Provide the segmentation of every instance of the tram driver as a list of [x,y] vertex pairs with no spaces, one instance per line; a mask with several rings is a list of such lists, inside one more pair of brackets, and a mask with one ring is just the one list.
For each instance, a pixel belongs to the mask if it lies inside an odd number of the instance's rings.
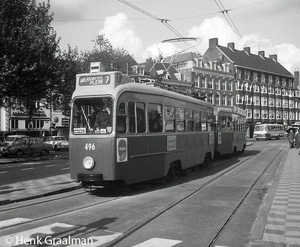
[[111,109],[110,111],[109,107],[102,107],[104,108],[99,110],[97,109],[94,113],[94,117],[95,119],[93,128],[95,133],[104,133],[111,132]]

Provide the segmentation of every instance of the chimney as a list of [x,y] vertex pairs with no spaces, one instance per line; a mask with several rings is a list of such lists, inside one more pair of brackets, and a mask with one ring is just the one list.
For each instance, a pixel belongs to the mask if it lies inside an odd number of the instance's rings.
[[227,47],[230,48],[231,50],[235,50],[235,43],[233,42],[229,43],[228,42]]
[[250,47],[244,47],[244,51],[248,53],[249,54],[251,54],[250,49]]
[[277,63],[277,55],[275,54],[273,55],[269,55],[270,58],[275,60]]
[[218,46],[218,38],[211,38],[213,39],[209,39],[209,48],[215,47]]
[[258,55],[264,58],[265,58],[265,51],[258,51]]
[[300,87],[299,82],[299,71],[294,71],[294,89],[299,89],[299,85]]

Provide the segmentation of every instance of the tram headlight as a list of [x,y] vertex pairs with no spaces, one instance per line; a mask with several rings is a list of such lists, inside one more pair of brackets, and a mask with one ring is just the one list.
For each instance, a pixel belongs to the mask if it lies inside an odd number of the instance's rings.
[[92,170],[94,168],[95,164],[94,159],[92,157],[88,156],[84,158],[83,163],[84,168],[88,170]]

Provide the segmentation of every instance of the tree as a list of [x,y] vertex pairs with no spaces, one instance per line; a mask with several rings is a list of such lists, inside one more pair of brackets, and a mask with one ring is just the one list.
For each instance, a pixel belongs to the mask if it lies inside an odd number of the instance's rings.
[[114,49],[109,41],[102,35],[98,35],[95,41],[94,49],[90,52],[85,52],[83,56],[84,64],[84,70],[89,72],[89,67],[91,62],[95,62],[97,61],[101,62],[104,67],[106,71],[120,71],[124,73],[127,73],[129,69],[133,65],[137,64],[135,60],[124,48],[120,48]]
[[32,116],[38,101],[45,98],[47,94],[52,94],[52,89],[55,88],[60,79],[60,74],[58,68],[59,39],[56,38],[56,33],[50,25],[53,16],[49,14],[49,4],[42,3],[37,6],[34,0],[1,0],[0,3],[0,95],[1,99],[0,106],[11,106],[21,108],[28,111],[29,116]]
[[77,47],[73,49],[68,45],[68,50],[61,53],[59,57],[60,70],[61,76],[61,80],[56,89],[51,96],[51,97],[56,94],[60,95],[60,102],[55,100],[54,102],[52,98],[48,98],[47,102],[51,102],[54,104],[60,103],[62,105],[56,105],[56,108],[61,108],[63,111],[70,107],[69,106],[71,101],[72,94],[75,89],[76,81],[76,74],[82,73],[84,72],[83,68],[83,64],[82,55],[78,51]]

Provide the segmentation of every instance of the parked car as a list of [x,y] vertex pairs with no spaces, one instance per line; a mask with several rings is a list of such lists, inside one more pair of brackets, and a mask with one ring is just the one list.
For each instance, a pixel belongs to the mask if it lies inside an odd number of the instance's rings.
[[10,135],[6,137],[5,141],[4,141],[6,145],[10,145],[15,141],[25,137],[29,137],[26,135]]
[[40,138],[30,137],[24,137],[15,141],[9,146],[8,145],[3,148],[1,153],[4,158],[5,158],[11,155],[19,157],[21,157],[24,155],[29,155],[31,156],[35,154],[41,154],[42,156],[47,155],[49,154],[51,149],[52,149],[52,146],[48,144],[43,142]]
[[10,146],[14,141],[19,140],[24,137],[29,137],[26,135],[11,135],[7,136],[4,140],[3,138],[3,141],[0,146],[0,153],[2,154],[4,147]]
[[68,149],[69,147],[69,142],[66,137],[62,136],[47,136],[46,138],[45,136],[44,142],[52,145],[53,149],[57,151],[63,149]]

